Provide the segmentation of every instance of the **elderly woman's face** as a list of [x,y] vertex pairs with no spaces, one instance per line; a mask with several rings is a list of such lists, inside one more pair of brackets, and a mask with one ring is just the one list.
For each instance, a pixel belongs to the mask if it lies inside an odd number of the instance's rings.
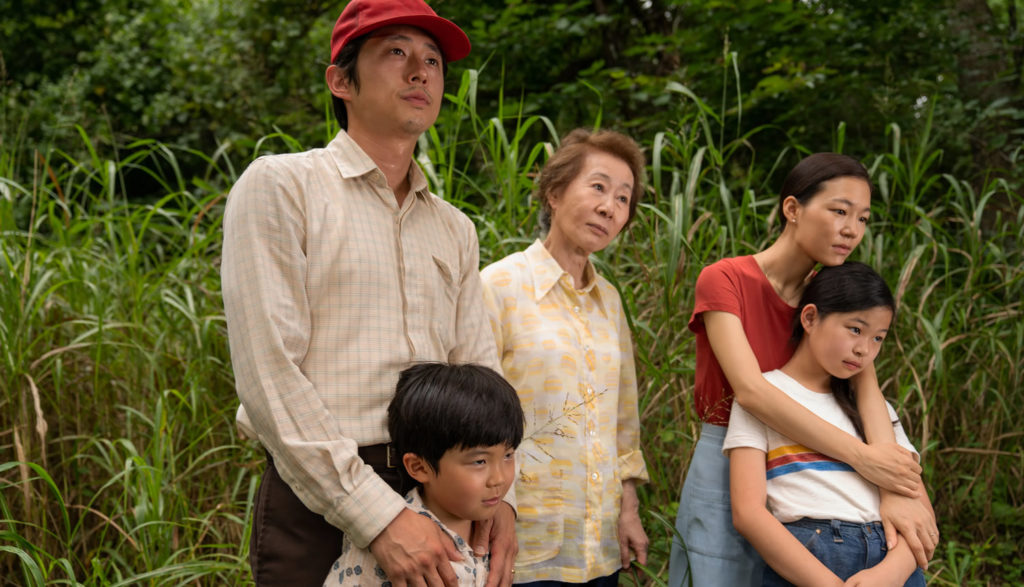
[[602,250],[618,235],[628,219],[634,179],[631,169],[626,162],[608,153],[594,151],[587,154],[580,172],[560,196],[550,199],[551,215],[551,228],[548,237],[558,239],[588,254]]

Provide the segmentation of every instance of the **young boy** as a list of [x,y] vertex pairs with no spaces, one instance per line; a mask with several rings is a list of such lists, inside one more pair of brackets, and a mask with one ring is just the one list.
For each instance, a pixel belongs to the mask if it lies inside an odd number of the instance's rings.
[[[395,395],[388,408],[387,417],[393,458],[402,475],[405,487],[414,487],[406,495],[407,507],[435,521],[453,541],[463,560],[450,562],[462,587],[483,587],[488,579],[489,556],[476,557],[467,542],[473,522],[490,519],[511,487],[515,473],[514,451],[522,440],[524,417],[517,394],[506,380],[489,368],[473,364],[454,365],[439,363],[421,363],[405,369],[400,375]],[[323,585],[350,585],[368,587],[390,585],[388,578],[369,550],[355,547],[346,535],[341,556],[333,566]]]

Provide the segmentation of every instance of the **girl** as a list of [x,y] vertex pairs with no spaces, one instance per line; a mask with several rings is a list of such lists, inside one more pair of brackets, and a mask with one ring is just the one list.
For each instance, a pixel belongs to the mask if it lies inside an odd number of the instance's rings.
[[[733,520],[737,530],[748,539],[766,561],[763,585],[843,585],[848,578],[853,585],[925,585],[923,576],[905,540],[887,551],[880,521],[878,489],[849,466],[807,448],[768,427],[734,403],[723,450],[730,460]],[[794,354],[782,368],[764,374],[766,379],[815,414],[844,431],[863,437],[863,428],[850,378],[872,366],[890,326],[895,309],[892,295],[884,280],[867,265],[848,261],[845,265],[824,268],[810,281],[801,298],[793,324]],[[892,407],[887,405],[898,444],[913,451]],[[930,511],[927,498],[921,500]]]
[[906,539],[921,566],[928,562],[939,535],[932,515],[916,498],[921,494],[920,469],[910,452],[895,444],[893,431],[872,367],[857,375],[858,403],[869,444],[825,422],[767,381],[761,373],[782,367],[793,353],[786,340],[798,302],[815,265],[840,266],[863,238],[870,211],[872,189],[868,172],[858,160],[841,154],[817,153],[804,158],[788,174],[781,189],[778,212],[783,222],[782,234],[766,249],[752,255],[721,260],[703,269],[696,283],[695,306],[688,326],[696,335],[697,356],[694,395],[697,412],[703,423],[682,491],[671,556],[669,587],[688,585],[734,587],[760,585],[763,563],[754,548],[736,532],[731,518],[728,459],[721,452],[733,399],[761,420],[800,443],[853,466],[865,478],[883,488],[881,513],[890,546]]

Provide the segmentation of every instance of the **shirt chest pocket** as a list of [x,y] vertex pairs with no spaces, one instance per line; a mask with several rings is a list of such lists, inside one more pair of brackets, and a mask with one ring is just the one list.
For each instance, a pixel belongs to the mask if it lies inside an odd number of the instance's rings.
[[457,308],[460,284],[457,269],[457,265],[437,254],[432,254],[428,264],[426,289],[424,297],[426,316],[430,317],[430,327],[445,349],[449,349],[453,347],[456,327]]

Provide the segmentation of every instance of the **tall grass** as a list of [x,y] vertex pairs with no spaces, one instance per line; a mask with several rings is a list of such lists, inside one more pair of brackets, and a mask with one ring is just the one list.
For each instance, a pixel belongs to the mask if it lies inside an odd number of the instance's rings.
[[[222,198],[256,151],[301,148],[287,135],[273,135],[250,151],[227,145],[210,156],[144,141],[123,148],[124,158],[102,152],[83,134],[88,160],[78,161],[55,149],[19,165],[0,148],[0,583],[15,584],[239,584],[247,581],[248,514],[261,466],[260,453],[237,437],[233,423],[236,402],[227,351],[218,273]],[[1022,299],[1024,295],[1024,198],[1005,180],[978,186],[931,171],[942,151],[929,142],[927,121],[911,134],[891,126],[889,152],[864,156],[879,187],[869,234],[854,256],[875,266],[893,285],[901,304],[893,336],[878,364],[884,392],[894,401],[920,450],[944,538],[930,571],[933,585],[1016,583],[1023,578],[1024,453],[1018,415],[1024,407]],[[622,294],[634,333],[640,382],[644,448],[653,481],[640,490],[646,526],[652,540],[651,559],[639,582],[652,585],[664,577],[678,495],[699,425],[692,408],[694,345],[687,326],[698,270],[719,257],[755,252],[771,240],[776,227],[774,190],[802,147],[786,153],[758,153],[757,134],[779,129],[743,130],[735,116],[709,106],[683,86],[671,86],[682,113],[675,128],[637,139],[647,146],[651,182],[637,220],[596,262]],[[529,199],[534,176],[562,133],[545,117],[518,114],[513,104],[490,116],[475,108],[475,72],[467,72],[446,107],[445,122],[422,137],[420,160],[435,190],[469,213],[478,226],[483,264],[522,248],[536,236],[536,205]],[[159,186],[161,196],[146,203],[127,198],[128,176],[142,173]],[[200,178],[181,175],[185,159],[205,163]]]
[[[178,154],[159,144],[135,144],[134,155],[124,160],[104,159],[83,136],[93,158],[77,162],[56,151],[39,160],[28,187],[13,180],[15,170],[5,170],[5,195],[0,207],[4,219],[0,341],[0,390],[3,454],[8,463],[0,477],[0,536],[10,557],[1,560],[0,575],[13,583],[31,585],[50,581],[136,583],[150,570],[177,581],[196,573],[194,569],[224,567],[228,583],[242,578],[244,514],[254,479],[249,470],[257,465],[251,449],[236,441],[233,424],[232,379],[228,364],[216,262],[220,247],[219,212],[210,209],[223,194],[204,188],[205,179],[187,180],[175,174]],[[140,167],[158,179],[166,194],[152,204],[128,203],[120,186],[126,172]],[[217,183],[228,185],[233,177],[218,177]],[[211,170],[221,163],[210,157]]]

